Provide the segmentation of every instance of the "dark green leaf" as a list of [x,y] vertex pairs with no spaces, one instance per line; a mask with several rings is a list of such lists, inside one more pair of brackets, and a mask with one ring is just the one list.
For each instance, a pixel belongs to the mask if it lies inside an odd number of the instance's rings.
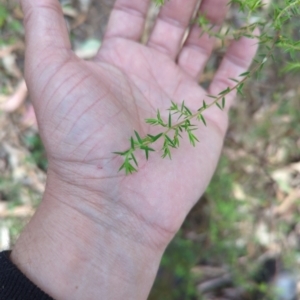
[[148,149],[144,149],[146,158],[147,161],[149,158],[149,150]]
[[136,159],[133,153],[131,153],[131,156],[137,167],[138,167],[138,164]]
[[160,112],[161,111],[157,110],[157,120],[162,122],[161,115],[160,116]]
[[118,171],[119,172],[123,169],[125,168],[125,161],[121,166]]
[[179,137],[180,136],[181,137],[179,133],[179,131],[176,127],[173,141],[176,148],[177,146],[177,149],[180,145],[178,136]]
[[223,97],[222,100],[222,109],[226,108],[225,107],[225,97]]
[[219,93],[219,95],[222,95],[227,94],[231,91],[229,87]]
[[175,148],[175,145],[173,141],[169,136],[165,134],[165,138],[168,142],[171,147]]
[[249,70],[248,72],[245,72],[239,75],[240,77],[244,77],[249,75],[250,74]]
[[155,136],[153,136],[149,134],[148,135],[152,140],[152,142],[154,142],[158,140],[163,134],[164,133],[161,133]]
[[212,95],[207,95],[207,97],[215,99],[217,99],[217,97]]
[[186,112],[191,116],[192,114],[190,110],[185,106],[184,107]]
[[167,155],[171,160],[171,153],[169,148],[167,144],[165,144],[163,148],[163,153],[162,158],[165,158]]
[[135,149],[134,140],[132,136],[130,140],[131,142],[131,149],[134,150]]
[[128,164],[126,164],[125,171],[126,171],[126,175],[131,174],[134,172],[137,172],[137,169],[135,168],[128,162]]
[[178,120],[184,115],[182,113],[181,113],[177,120]]
[[169,110],[173,110],[178,111],[178,105],[172,101],[171,102],[172,104]]
[[137,131],[134,131],[136,136],[139,143],[142,144],[143,142]]
[[139,147],[143,150],[146,150],[154,152],[156,151],[154,149],[147,146],[143,146]]
[[148,124],[154,125],[158,125],[159,124],[158,120],[154,119],[147,119],[144,121]]
[[237,92],[241,95],[243,95],[242,88],[243,90],[244,83],[241,83],[237,88]]
[[219,103],[217,102],[215,103],[220,110],[223,110]]
[[183,101],[181,107],[181,112],[185,111],[184,110],[185,105],[185,101]]
[[196,141],[200,142],[199,141],[195,135],[193,134],[191,130],[186,131],[188,132],[189,139],[191,144],[195,147],[196,143]]
[[128,154],[129,150],[128,150],[124,152],[112,152],[115,154],[123,156],[127,154]]
[[205,126],[207,126],[206,120],[205,119],[203,115],[201,114],[200,113],[200,117]]
[[171,113],[169,113],[168,126],[170,129],[172,126],[172,124]]

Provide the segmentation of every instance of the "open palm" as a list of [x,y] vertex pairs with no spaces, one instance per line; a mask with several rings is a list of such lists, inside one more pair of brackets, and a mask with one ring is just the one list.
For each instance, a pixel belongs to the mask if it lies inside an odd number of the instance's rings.
[[[255,40],[245,39],[234,42],[230,47],[207,93],[199,86],[198,79],[213,49],[214,41],[205,34],[200,38],[201,29],[195,26],[191,29],[188,37],[182,47],[182,40],[198,1],[170,0],[161,11],[147,45],[139,44],[144,26],[145,17],[150,0],[117,0],[108,27],[101,49],[93,61],[84,61],[73,55],[59,4],[56,0],[38,1],[23,0],[27,43],[26,77],[37,116],[40,132],[49,158],[49,174],[61,185],[65,184],[70,194],[73,187],[93,196],[95,200],[73,205],[86,214],[86,207],[93,208],[92,217],[99,221],[104,210],[112,221],[109,225],[116,230],[128,232],[139,239],[144,238],[145,242],[165,245],[178,229],[188,212],[204,191],[216,167],[227,126],[227,114],[211,107],[206,113],[207,127],[201,126],[196,134],[200,142],[193,148],[185,137],[178,149],[172,152],[172,161],[161,158],[161,153],[153,153],[147,163],[143,153],[137,154],[139,161],[139,172],[129,176],[117,172],[123,160],[112,152],[127,150],[130,139],[135,129],[143,136],[149,133],[155,134],[157,129],[145,124],[144,120],[155,116],[158,108],[167,115],[171,100],[180,103],[184,100],[189,109],[197,110],[208,92],[216,94],[233,84],[228,78],[234,78],[247,70],[256,51]],[[225,16],[227,0],[204,0],[199,8],[215,24],[220,24]],[[227,96],[227,106],[233,101],[234,95]]]

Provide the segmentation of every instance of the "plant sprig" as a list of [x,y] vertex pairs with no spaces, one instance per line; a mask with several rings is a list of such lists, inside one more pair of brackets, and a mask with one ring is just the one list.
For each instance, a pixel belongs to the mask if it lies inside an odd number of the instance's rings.
[[[283,10],[278,7],[274,7],[273,22],[269,23],[261,21],[253,22],[243,26],[236,30],[227,29],[225,32],[220,29],[216,32],[213,25],[209,25],[204,16],[199,16],[198,23],[204,32],[223,41],[225,37],[230,37],[237,39],[244,36],[248,38],[259,38],[259,41],[264,47],[260,55],[261,60],[254,60],[257,65],[250,71],[240,74],[241,80],[233,78],[230,79],[236,84],[232,87],[228,87],[222,91],[217,95],[207,95],[208,98],[213,99],[209,102],[202,99],[202,105],[196,112],[187,107],[185,101],[179,104],[172,101],[168,110],[169,112],[167,120],[163,119],[160,110],[157,110],[156,117],[144,120],[146,123],[161,128],[161,132],[154,136],[149,134],[142,138],[136,130],[130,140],[130,146],[125,152],[115,152],[115,154],[120,155],[124,160],[119,170],[120,171],[124,170],[126,174],[131,174],[138,171],[138,162],[135,153],[140,150],[144,152],[146,158],[148,161],[150,153],[155,151],[152,145],[161,139],[162,147],[162,158],[168,157],[172,159],[172,149],[177,149],[180,145],[180,140],[186,135],[191,145],[195,147],[199,141],[195,133],[198,127],[193,121],[201,122],[204,126],[208,125],[203,113],[211,107],[216,106],[223,111],[226,105],[226,96],[230,93],[234,91],[242,95],[245,82],[255,74],[259,74],[268,59],[271,58],[275,60],[273,54],[275,47],[283,48],[292,53],[297,50],[299,46],[299,42],[294,42],[286,36],[281,35],[281,29],[279,25],[286,22],[289,17],[299,12],[299,8],[296,5],[300,0],[285,0],[285,6]],[[248,21],[250,18],[251,14],[260,10],[263,8],[261,0],[249,0],[245,1],[237,0],[232,0],[231,2],[240,5],[240,10],[244,13],[248,13]],[[259,37],[253,34],[256,25],[260,25],[266,29]],[[299,68],[299,62],[296,67],[294,63],[290,63],[288,68]],[[166,0],[155,0],[156,4],[163,5]]]

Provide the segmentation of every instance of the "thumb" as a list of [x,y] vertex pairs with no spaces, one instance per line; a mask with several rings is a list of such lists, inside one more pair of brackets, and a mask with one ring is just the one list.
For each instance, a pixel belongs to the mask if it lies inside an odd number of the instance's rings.
[[24,24],[26,35],[26,57],[27,65],[34,67],[34,63],[39,64],[47,61],[50,56],[58,56],[64,54],[70,54],[71,46],[68,33],[60,4],[58,0],[22,0],[21,2],[24,15]]

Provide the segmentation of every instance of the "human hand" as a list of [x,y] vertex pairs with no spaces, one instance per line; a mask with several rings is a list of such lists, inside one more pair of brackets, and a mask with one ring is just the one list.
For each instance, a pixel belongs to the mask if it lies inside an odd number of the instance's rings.
[[[29,269],[24,262],[33,259],[35,253],[48,253],[49,257],[54,255],[63,265],[63,259],[58,257],[58,252],[64,259],[75,250],[76,266],[84,272],[67,281],[72,289],[72,299],[99,299],[99,295],[106,295],[104,299],[144,299],[148,294],[154,279],[162,253],[179,228],[189,211],[203,193],[215,169],[219,157],[227,127],[227,114],[213,107],[205,112],[207,127],[201,127],[196,134],[200,142],[194,149],[187,140],[183,140],[180,148],[174,151],[172,161],[166,159],[162,160],[159,154],[153,154],[147,164],[141,153],[139,172],[129,176],[117,172],[122,160],[112,152],[126,150],[130,137],[135,129],[145,135],[153,130],[143,120],[155,116],[158,108],[163,112],[170,106],[170,101],[186,103],[189,108],[198,110],[207,94],[217,94],[234,83],[228,78],[235,78],[247,70],[257,50],[256,40],[243,38],[232,43],[207,92],[199,86],[198,79],[213,49],[214,40],[205,34],[200,38],[201,28],[193,26],[183,46],[182,41],[198,1],[169,0],[161,11],[147,45],[139,44],[150,0],[117,0],[99,54],[91,61],[80,60],[72,51],[59,3],[55,0],[23,0],[27,46],[26,55],[26,79],[36,113],[41,137],[44,142],[49,162],[47,186],[43,201],[37,213],[19,240],[12,254],[12,259],[32,280],[54,297],[65,299],[70,292],[67,287],[56,284],[56,290],[49,286],[50,277],[41,277],[42,269],[36,262]],[[225,17],[227,0],[203,0],[200,9],[212,23],[220,25]],[[121,280],[124,284],[121,295],[109,288],[112,284],[108,282],[100,292],[98,284],[99,278],[109,280],[110,276]],[[24,243],[29,241],[34,250],[26,259],[22,258]],[[127,273],[131,283],[136,283],[138,287],[126,286],[120,270]],[[64,272],[59,268],[51,266],[58,282]],[[227,98],[227,110],[232,103],[235,95],[231,93]],[[41,222],[44,233],[34,232]],[[82,296],[93,287],[89,297]],[[87,264],[92,275],[88,273],[83,261]],[[89,278],[94,277],[81,283],[82,277]],[[66,245],[58,245],[63,239]],[[44,246],[50,241],[51,247]],[[68,251],[60,250],[65,246]]]

